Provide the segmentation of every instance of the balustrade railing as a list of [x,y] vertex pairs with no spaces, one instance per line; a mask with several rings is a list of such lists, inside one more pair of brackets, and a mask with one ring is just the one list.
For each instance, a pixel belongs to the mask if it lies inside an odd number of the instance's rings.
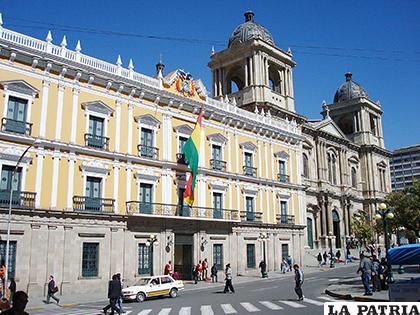
[[24,121],[21,121],[8,118],[2,118],[2,131],[10,132],[28,135],[31,135],[32,123],[28,123]]
[[109,150],[109,138],[92,134],[85,134],[85,145],[88,146],[101,149],[108,150]]
[[278,173],[278,181],[282,183],[289,183],[289,175],[281,173]]
[[188,164],[184,153],[177,153],[176,156],[177,163],[180,164],[186,165]]
[[127,214],[136,215],[134,214],[146,215],[150,215],[172,217],[179,217],[218,220],[239,221],[239,212],[236,210],[214,208],[202,207],[190,207],[187,205],[165,204],[159,203],[148,203],[136,201],[130,201],[126,203],[126,210]]
[[244,175],[253,177],[257,177],[256,176],[257,169],[255,167],[247,166],[243,166],[243,169]]
[[280,224],[294,224],[295,222],[295,216],[293,215],[291,215],[277,214],[276,218],[279,225]]
[[83,212],[89,212],[110,213],[114,213],[114,206],[115,200],[106,198],[98,198],[83,196],[73,196],[73,207],[74,211]]
[[[34,209],[35,207],[35,203],[36,193],[32,192],[22,191],[17,191],[17,190],[12,192],[12,199],[11,197],[12,204],[12,208],[23,209]],[[8,208],[10,204],[10,190],[0,190],[0,207],[3,208]]]
[[225,172],[226,170],[226,162],[221,160],[210,159],[210,165],[213,170],[217,170]]
[[159,149],[156,147],[152,147],[143,145],[139,144],[141,145],[138,145],[138,150],[139,156],[148,158],[157,159],[158,159],[158,157]]
[[241,221],[244,222],[250,222],[261,223],[262,221],[262,213],[260,212],[248,211],[244,211],[246,212],[241,212],[240,217],[241,215]]

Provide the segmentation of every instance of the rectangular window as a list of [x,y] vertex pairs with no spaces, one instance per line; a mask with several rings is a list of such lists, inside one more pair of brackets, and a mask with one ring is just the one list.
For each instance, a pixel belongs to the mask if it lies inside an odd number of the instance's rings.
[[85,204],[85,209],[91,211],[101,211],[102,207],[101,193],[101,189],[102,179],[97,177],[92,177],[88,176],[86,180],[85,197],[86,197]]
[[221,244],[214,244],[213,247],[213,263],[215,263],[218,270],[223,270],[223,245]]
[[9,193],[11,189],[14,191],[20,191],[21,189],[21,178],[22,168],[19,167],[14,175],[13,182],[12,181],[12,175],[14,170],[14,166],[3,165],[2,168],[1,173],[0,190],[3,191],[9,191]]
[[151,184],[144,183],[140,183],[140,192],[139,196],[140,206],[140,213],[151,214],[152,214],[153,207],[152,203],[153,199],[152,192],[153,194],[153,185]]
[[[8,265],[6,269],[8,272],[8,278],[14,278],[15,276],[16,258],[16,254],[17,242],[15,241],[10,241],[9,244],[9,261]],[[7,242],[5,241],[0,241],[0,255],[2,259],[5,263],[6,254],[6,250]]]
[[288,220],[288,212],[287,201],[280,201],[280,223],[286,224],[289,223]]
[[252,197],[246,197],[246,220],[249,221],[254,221],[255,219],[254,202],[254,198]]
[[153,146],[153,130],[145,128],[141,128],[141,146],[140,153],[142,157],[154,158],[155,156],[155,149]]
[[151,273],[150,251],[150,247],[148,247],[144,244],[138,244],[138,274],[141,275],[150,275]]
[[212,145],[212,159],[214,160],[221,161],[222,159],[222,149],[220,145]]
[[222,199],[223,196],[222,193],[213,193],[213,217],[217,219],[219,219],[223,218],[222,214],[222,210],[223,206]]
[[98,277],[99,263],[99,243],[83,243],[82,264],[82,277]]
[[282,258],[286,259],[288,257],[289,253],[288,248],[288,244],[282,244],[281,246],[282,254]]
[[245,166],[249,167],[253,167],[253,154],[249,152],[245,152],[244,155],[245,159],[244,163],[245,161]]
[[184,137],[181,137],[180,135],[179,140],[179,144],[178,153],[179,153],[183,154],[184,152],[184,147],[188,139]]
[[25,134],[27,130],[25,129],[27,128],[26,124],[27,100],[11,96],[10,96],[8,101],[7,110],[7,115],[6,120],[5,131],[15,132],[18,133]]
[[89,116],[89,128],[88,135],[84,136],[86,137],[87,145],[92,147],[99,148],[105,148],[106,140],[104,136],[104,119],[99,117],[93,116]]
[[255,244],[247,244],[247,268],[250,269],[254,269],[256,266],[255,249]]
[[279,174],[285,175],[286,173],[286,162],[281,160],[279,160]]

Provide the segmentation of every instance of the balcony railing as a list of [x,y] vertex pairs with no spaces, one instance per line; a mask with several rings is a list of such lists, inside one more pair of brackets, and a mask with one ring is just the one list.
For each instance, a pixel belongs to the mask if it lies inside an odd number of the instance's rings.
[[170,217],[179,217],[216,220],[220,220],[239,221],[238,210],[218,209],[203,207],[190,207],[187,205],[163,204],[159,203],[147,203],[136,201],[130,201],[126,203],[126,208],[127,214],[131,214],[150,215]]
[[158,157],[159,149],[155,147],[152,147],[139,144],[138,147],[139,156],[154,159],[158,159]]
[[278,181],[282,183],[289,183],[289,175],[281,173],[278,173]]
[[187,165],[188,163],[185,157],[185,154],[183,153],[177,153],[176,156],[177,163],[180,164]]
[[295,216],[293,215],[289,215],[277,214],[277,220],[278,224],[294,224],[295,222]]
[[261,223],[262,221],[262,214],[261,212],[247,211],[245,212],[241,212],[241,221],[246,222],[250,222]]
[[256,177],[256,173],[257,169],[253,167],[249,166],[243,166],[243,169],[244,175],[249,176]]
[[217,170],[225,172],[226,170],[226,162],[221,160],[210,159],[210,165],[213,170]]
[[[20,191],[13,191],[12,196],[12,208],[23,209],[34,209],[35,207],[35,203],[36,193],[32,192]],[[10,190],[0,190],[0,207],[4,208],[9,207],[10,199]]]
[[85,134],[85,145],[91,147],[107,150],[109,149],[109,138],[92,134]]
[[10,132],[28,135],[31,135],[32,123],[29,123],[22,121],[15,120],[7,118],[3,118],[2,121],[2,131]]
[[84,196],[73,196],[73,208],[75,211],[86,212],[93,212],[114,213],[114,206],[115,200],[113,199],[100,198],[96,198]]

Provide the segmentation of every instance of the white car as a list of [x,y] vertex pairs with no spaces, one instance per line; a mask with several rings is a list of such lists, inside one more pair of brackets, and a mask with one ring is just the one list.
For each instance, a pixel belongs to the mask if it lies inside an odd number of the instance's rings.
[[167,275],[162,276],[155,276],[140,278],[135,285],[122,289],[122,296],[123,300],[134,300],[138,302],[143,302],[146,298],[159,296],[163,296],[168,295],[173,298],[177,297],[178,291],[184,289],[183,281],[177,280],[179,281],[174,280],[171,276]]

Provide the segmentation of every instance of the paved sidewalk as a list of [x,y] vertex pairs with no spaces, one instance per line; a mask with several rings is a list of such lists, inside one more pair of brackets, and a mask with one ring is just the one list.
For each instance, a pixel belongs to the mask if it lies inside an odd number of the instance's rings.
[[[60,298],[60,303],[61,307],[69,307],[77,305],[95,302],[104,302],[104,306],[107,302],[107,292],[95,292],[97,293],[85,294],[79,294],[56,296]],[[269,278],[261,278],[260,273],[249,276],[234,276],[233,281],[235,285],[249,282],[262,281],[266,281],[272,279],[291,278],[295,276],[293,271],[284,274],[278,271],[268,273]],[[223,273],[219,271],[219,282],[215,283],[204,281],[200,281],[196,284],[192,281],[185,281],[185,287],[184,291],[201,290],[212,288],[218,288],[222,289],[224,286]],[[29,297],[27,309],[28,310],[54,309],[58,307],[56,303],[47,304],[43,303],[43,297]],[[322,272],[334,271],[327,267],[320,268],[316,267],[304,267],[305,276],[317,272]],[[355,268],[357,266],[356,262],[351,264],[337,266],[333,269],[351,267]]]
[[[336,283],[329,285],[326,291],[327,294],[334,297],[347,300],[370,301],[389,301],[389,290],[382,290],[378,292],[373,292],[373,296],[364,296],[364,287],[363,287],[360,275],[356,277],[356,272],[354,278],[340,280]],[[393,273],[395,281],[408,280],[412,278],[420,278],[420,272],[417,270],[419,269],[407,267],[405,274],[398,274],[398,268],[393,267]]]

